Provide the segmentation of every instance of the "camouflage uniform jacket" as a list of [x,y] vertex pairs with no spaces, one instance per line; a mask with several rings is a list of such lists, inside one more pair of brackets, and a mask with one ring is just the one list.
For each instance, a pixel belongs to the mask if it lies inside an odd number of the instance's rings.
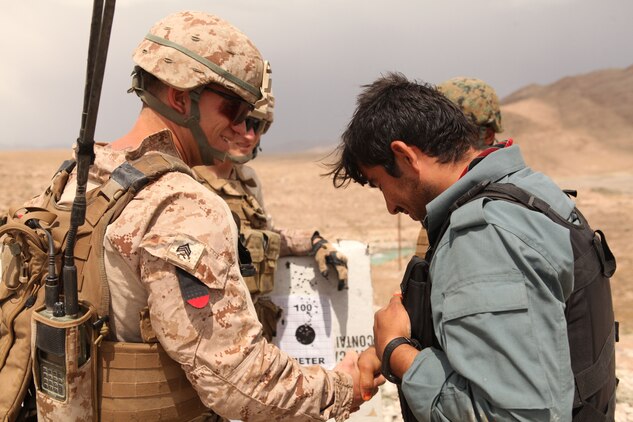
[[303,230],[281,229],[273,226],[271,217],[266,211],[264,203],[261,182],[253,168],[243,164],[236,164],[228,179],[239,182],[245,191],[255,198],[264,211],[268,218],[268,225],[267,229],[279,233],[281,240],[280,256],[304,256],[310,254],[312,248],[311,237],[316,229],[310,230]]
[[[180,364],[205,405],[224,417],[247,420],[343,420],[348,417],[353,393],[350,376],[315,366],[301,366],[284,352],[265,341],[247,288],[237,266],[236,227],[223,200],[189,176],[178,172],[170,172],[141,190],[124,210],[116,221],[108,226],[104,242],[105,264],[111,296],[111,312],[112,332],[118,341],[140,342],[139,312],[148,305],[152,326],[159,341],[170,357]],[[96,162],[91,168],[89,189],[106,180],[114,169],[123,162],[156,151],[178,156],[169,131],[161,131],[145,139],[136,149],[117,151],[106,145],[96,145]],[[209,288],[209,304],[199,309],[187,304],[181,295],[176,271],[177,267],[193,275]],[[64,191],[62,201],[71,201],[74,194],[74,178]]]

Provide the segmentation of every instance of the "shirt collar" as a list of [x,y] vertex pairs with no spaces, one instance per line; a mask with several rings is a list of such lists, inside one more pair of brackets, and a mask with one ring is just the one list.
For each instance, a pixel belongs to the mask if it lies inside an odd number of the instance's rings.
[[159,152],[171,155],[178,158],[182,159],[173,141],[172,133],[168,129],[164,129],[145,138],[137,147],[130,149],[117,150],[112,148],[111,144],[103,143],[95,143],[95,159],[94,164],[90,168],[90,177],[93,182],[98,184],[102,183],[109,178],[116,167],[126,161],[132,161],[142,157],[145,153]]
[[161,152],[178,158],[183,159],[174,144],[172,132],[166,128],[160,131],[150,135],[141,141],[141,142],[135,149],[124,150],[125,154],[125,159],[128,161],[132,161],[138,159],[149,152]]
[[427,230],[430,242],[433,243],[437,234],[448,214],[449,207],[462,195],[479,183],[488,180],[495,182],[510,174],[527,167],[518,146],[514,145],[508,147],[499,149],[489,154],[470,170],[466,173],[460,179],[428,204],[427,205],[427,215],[423,223]]

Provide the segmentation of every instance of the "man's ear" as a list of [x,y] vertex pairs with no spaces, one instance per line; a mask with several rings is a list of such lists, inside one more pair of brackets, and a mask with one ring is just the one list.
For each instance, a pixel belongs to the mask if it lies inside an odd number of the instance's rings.
[[189,97],[187,92],[171,87],[167,87],[167,105],[173,109],[181,114],[186,114],[188,109],[188,103]]
[[394,140],[391,144],[391,149],[398,164],[399,168],[404,170],[405,166],[409,167],[417,172],[420,166],[419,159],[418,155],[419,151],[417,147],[409,145],[404,142],[400,140]]
[[486,127],[485,130],[484,140],[484,144],[487,146],[492,146],[495,142],[495,135],[496,135],[494,131],[491,127]]

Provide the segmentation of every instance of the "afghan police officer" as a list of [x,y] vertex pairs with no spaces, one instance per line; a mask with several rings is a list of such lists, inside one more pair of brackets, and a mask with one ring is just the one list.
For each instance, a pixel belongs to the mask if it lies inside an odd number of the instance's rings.
[[[494,88],[479,78],[459,76],[449,79],[438,85],[437,89],[445,96],[460,108],[463,113],[477,126],[479,134],[479,147],[490,146],[496,143],[496,134],[503,132],[501,113],[499,100]],[[421,228],[416,244],[416,256],[423,257],[428,247],[428,241],[425,230]]]
[[[170,15],[155,24],[134,52],[133,90],[141,99],[144,105],[130,132],[110,144],[97,144],[87,190],[97,189],[113,202],[118,195],[102,186],[118,186],[138,173],[135,162],[150,162],[146,170],[170,162],[171,169],[149,181],[105,228],[102,243],[93,243],[100,265],[84,264],[84,268],[102,268],[103,274],[82,273],[80,299],[90,287],[105,282],[107,311],[110,319],[108,339],[101,348],[100,419],[105,420],[145,419],[150,420],[187,420],[202,416],[214,421],[224,418],[251,420],[344,420],[362,402],[357,384],[358,372],[353,355],[348,356],[332,371],[316,366],[302,366],[265,339],[238,262],[237,228],[225,201],[198,182],[189,167],[212,164],[220,153],[212,145],[231,142],[246,134],[245,118],[260,98],[265,64],[251,40],[231,24],[211,14],[185,11]],[[57,206],[65,206],[74,198],[75,175],[73,171],[58,197],[51,197]],[[79,420],[81,410],[69,416],[67,408],[64,415],[47,414],[49,420]],[[52,195],[44,194],[30,204],[44,207]],[[113,173],[120,175],[121,166],[127,169],[124,177],[110,178]],[[92,221],[93,208],[89,207],[87,220]]]
[[255,269],[252,274],[244,277],[252,296],[258,316],[263,326],[265,336],[269,341],[275,336],[277,323],[281,316],[281,310],[266,294],[273,290],[274,274],[278,258],[291,255],[298,256],[313,255],[321,273],[327,277],[332,268],[340,291],[347,287],[347,258],[315,230],[292,230],[273,227],[271,217],[265,210],[261,184],[255,170],[246,163],[256,157],[262,136],[272,125],[274,113],[274,96],[272,91],[270,65],[266,61],[266,70],[262,90],[265,96],[255,104],[255,108],[246,119],[246,134],[237,133],[233,139],[221,138],[212,146],[219,151],[212,166],[195,166],[194,170],[204,182],[203,183],[224,199],[237,219],[241,239],[248,250]]

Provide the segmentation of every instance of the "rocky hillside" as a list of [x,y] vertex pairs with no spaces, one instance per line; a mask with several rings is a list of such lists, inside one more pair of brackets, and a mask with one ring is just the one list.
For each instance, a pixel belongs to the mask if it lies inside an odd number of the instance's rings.
[[576,76],[566,77],[550,85],[530,85],[501,100],[505,131],[503,137],[511,137],[522,146],[527,159],[533,166],[541,170],[563,176],[625,171],[633,167],[633,65],[625,69],[609,69]]

